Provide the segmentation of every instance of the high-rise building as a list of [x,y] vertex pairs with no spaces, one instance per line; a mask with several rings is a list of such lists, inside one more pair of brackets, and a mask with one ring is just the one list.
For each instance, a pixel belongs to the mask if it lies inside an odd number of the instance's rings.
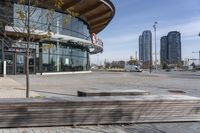
[[144,56],[143,58],[143,52],[142,48],[143,50],[142,41],[142,35],[140,35],[139,38],[139,59],[140,61],[143,60]]
[[171,64],[177,64],[181,62],[181,36],[180,32],[174,31],[170,32],[169,32],[167,36],[163,36],[161,39],[161,47],[160,51],[161,61],[162,66],[164,63]]
[[168,62],[168,45],[167,36],[163,36],[162,38],[161,36],[160,45],[161,43],[160,50],[160,56],[161,64],[164,64]]
[[146,68],[148,68],[150,64],[150,60],[151,54],[150,55],[152,43],[152,34],[150,30],[147,30],[143,32],[142,35],[139,36],[139,58],[142,63],[143,63],[143,67]]
[[150,48],[152,44],[152,36],[151,31],[147,30],[149,31],[144,31],[142,37],[143,35],[143,39],[144,51],[144,61],[150,61]]
[[169,62],[167,63],[172,64],[177,64],[181,62],[181,36],[180,32],[174,31],[170,32],[168,34],[168,58]]

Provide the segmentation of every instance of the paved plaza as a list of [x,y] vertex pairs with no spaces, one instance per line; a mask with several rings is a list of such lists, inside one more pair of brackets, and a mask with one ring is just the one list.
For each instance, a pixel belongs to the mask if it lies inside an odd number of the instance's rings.
[[[174,94],[169,92],[169,90],[176,90],[185,92],[186,95],[196,96],[200,96],[200,72],[159,72],[150,74],[146,71],[141,73],[115,72],[94,72],[86,74],[80,74],[58,75],[50,75],[46,76],[38,75],[30,75],[31,90],[33,92],[46,97],[55,97],[64,98],[70,96],[77,96],[77,90],[95,89],[117,90],[121,90],[138,89],[150,91],[151,94]],[[13,86],[11,82],[7,87],[19,90],[24,90],[25,84],[25,75],[17,75],[15,76],[7,76],[7,79],[11,80],[17,84],[17,87]]]
[[4,129],[0,129],[0,133],[199,133],[200,129],[199,123],[165,123],[163,124],[155,123],[153,124],[144,124],[124,125],[106,125],[88,126],[68,127],[48,127],[28,128],[18,128]]
[[[86,74],[60,75],[50,75],[46,76],[36,75],[30,75],[31,85],[31,97],[43,96],[49,98],[58,98],[75,97],[77,94],[77,90],[97,89],[116,90],[125,90],[138,89],[150,91],[151,94],[172,94],[187,95],[196,96],[200,97],[200,72],[163,72],[165,71],[150,74],[146,71],[141,73],[115,72],[94,72]],[[200,123],[166,123],[160,124],[156,123],[148,124],[118,125],[102,125],[92,126],[70,127],[54,127],[22,128],[0,129],[0,133],[134,133],[199,133],[200,129]],[[4,78],[0,78],[0,92],[1,98],[21,97],[25,97],[25,75],[17,75],[15,76],[8,76]],[[176,92],[169,92],[174,91]]]

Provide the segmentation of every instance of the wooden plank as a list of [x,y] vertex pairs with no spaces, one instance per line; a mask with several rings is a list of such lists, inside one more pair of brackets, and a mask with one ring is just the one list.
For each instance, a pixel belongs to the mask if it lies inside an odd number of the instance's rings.
[[148,95],[144,96],[115,96],[85,97],[78,97],[62,99],[8,99],[7,100],[3,99],[0,103],[0,127],[15,127],[38,126],[51,126],[74,125],[101,124],[109,124],[132,123],[155,122],[165,122],[188,121],[200,121],[200,98],[193,97],[187,96],[177,96],[173,95],[165,96],[164,95],[158,96],[153,96]]

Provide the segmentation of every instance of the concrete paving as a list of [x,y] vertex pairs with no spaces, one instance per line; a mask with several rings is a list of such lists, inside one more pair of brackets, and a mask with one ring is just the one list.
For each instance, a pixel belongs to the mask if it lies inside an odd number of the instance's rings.
[[[0,98],[25,98],[26,96],[25,86],[23,85],[19,82],[12,79],[8,77],[0,77]],[[30,97],[36,97],[40,95],[36,92],[30,91]]]
[[200,129],[199,123],[154,123],[152,124],[144,124],[124,125],[103,125],[91,126],[87,126],[67,127],[46,127],[28,128],[14,128],[0,129],[0,133],[199,133]]
[[[72,97],[76,96],[78,90],[85,90],[90,89],[99,90],[103,89],[112,90],[118,90],[137,89],[146,90],[151,92],[151,94],[172,94],[187,95],[196,96],[200,97],[200,72],[161,72],[150,74],[148,72],[138,73],[114,72],[95,72],[88,74],[64,75],[40,76],[42,75],[30,75],[31,87],[32,92],[35,95],[41,95],[50,98],[61,98]],[[158,123],[146,124],[124,125],[105,125],[78,127],[51,127],[29,128],[20,128],[4,129],[0,129],[0,133],[61,133],[134,133],[195,133],[199,133],[200,129],[200,123],[186,123]],[[0,91],[3,90],[0,95],[5,95],[0,97],[4,97],[8,95],[7,97],[23,97],[25,85],[25,76],[21,75],[14,76],[8,76],[5,78],[0,78]],[[10,91],[6,95],[5,91],[6,89]],[[173,93],[177,91],[178,92],[186,92],[184,93]],[[169,92],[169,90],[174,90],[176,91]]]
[[[150,74],[147,72],[139,73],[117,72],[92,72],[94,73],[87,74],[65,75],[54,75],[50,76],[32,75],[30,76],[31,90],[47,97],[57,97],[62,98],[70,96],[77,96],[77,90],[89,90],[87,89],[99,90],[103,89],[110,90],[129,90],[133,89],[146,90],[151,92],[151,94],[173,94],[168,92],[170,90],[180,90],[186,92],[186,95],[196,96],[200,96],[200,73],[188,72],[162,72]],[[25,77],[21,75],[15,76],[7,76],[23,86],[25,86]]]

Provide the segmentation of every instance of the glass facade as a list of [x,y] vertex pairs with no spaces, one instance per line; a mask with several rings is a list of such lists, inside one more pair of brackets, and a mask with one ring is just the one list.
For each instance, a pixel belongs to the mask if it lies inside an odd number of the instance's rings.
[[[30,73],[35,74],[33,73],[55,72],[78,71],[84,71],[89,70],[89,52],[88,46],[81,46],[75,43],[66,41],[60,43],[59,40],[51,40],[46,41],[42,40],[37,40],[37,42],[31,42],[30,44],[29,69]],[[35,30],[40,31],[44,33],[50,30],[52,33],[69,36],[80,38],[86,40],[91,39],[89,29],[87,24],[79,18],[71,16],[67,14],[58,12],[54,12],[50,19],[48,15],[48,10],[41,8],[34,8],[35,12],[31,15],[30,22],[31,22],[30,26],[31,30]],[[25,74],[25,57],[27,42],[20,40],[22,41],[14,40],[11,42],[10,47],[4,48],[4,53],[5,57],[7,74]],[[24,30],[26,22],[19,19],[19,14],[20,10],[27,10],[27,6],[16,4],[14,4],[13,9],[14,13],[13,14],[13,26],[20,28],[14,30]],[[0,64],[1,62],[2,53],[0,46]],[[25,30],[21,32],[26,32]]]
[[150,61],[150,50],[152,43],[152,36],[151,31],[147,30],[148,31],[144,31],[142,34],[142,35],[139,36],[139,50],[140,60],[145,61]]
[[180,32],[174,31],[170,32],[169,31],[167,38],[168,36],[168,54],[169,64],[177,64],[181,62],[181,36]]
[[139,36],[139,57],[141,64],[142,68],[146,68],[145,69],[150,67],[152,62],[151,63],[151,58],[150,54],[151,55],[152,39],[152,34],[150,30],[145,30],[147,31],[143,31],[142,35]]
[[168,45],[167,36],[163,36],[162,38],[161,36],[160,45],[160,56],[161,64],[163,65],[167,63],[168,63]]
[[[34,7],[34,11],[31,16],[30,20],[31,22],[31,29],[35,30],[44,31],[48,31],[50,30],[51,32],[63,35],[67,35],[84,39],[89,40],[90,38],[90,34],[88,25],[83,21],[79,18],[70,16],[69,14],[62,13],[58,12],[54,12],[53,15],[48,15],[51,13],[47,9],[39,8]],[[23,20],[19,20],[19,13],[22,9],[22,11],[26,10],[27,6],[16,4],[14,4],[14,26],[17,27],[24,28],[25,24],[26,23],[21,21]]]
[[42,46],[42,66],[43,72],[55,72],[74,71],[83,71],[88,70],[89,65],[88,58],[88,53],[86,49],[82,48],[76,48],[68,45],[64,45],[59,43],[50,44],[46,43],[43,43]]

